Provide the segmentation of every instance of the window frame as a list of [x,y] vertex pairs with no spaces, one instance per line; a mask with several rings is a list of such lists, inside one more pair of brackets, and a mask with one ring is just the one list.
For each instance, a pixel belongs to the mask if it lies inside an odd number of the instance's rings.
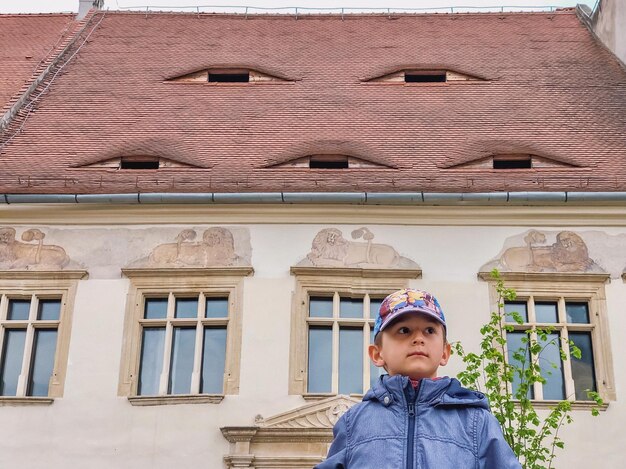
[[[19,323],[27,332],[22,363],[22,372],[19,379],[16,396],[0,396],[0,405],[31,404],[52,404],[55,398],[63,397],[67,369],[74,305],[78,281],[88,276],[87,271],[77,270],[68,271],[0,271],[0,318],[5,318],[0,321],[0,353],[2,353],[2,345],[6,323]],[[47,396],[26,396],[31,369],[31,360],[33,351],[34,333],[35,329],[50,329],[55,326],[57,335],[53,367]],[[40,299],[53,299],[60,299],[59,320],[33,320],[32,317]],[[6,319],[9,299],[27,299],[31,301],[29,319],[12,321]]]
[[[529,321],[520,326],[507,321],[506,325],[513,325],[516,331],[528,330],[534,325],[544,326],[553,325],[555,331],[561,334],[563,330],[575,332],[584,330],[591,333],[591,338],[597,391],[605,403],[601,409],[605,409],[610,401],[616,400],[613,360],[610,339],[605,289],[606,282],[610,280],[610,274],[544,273],[513,273],[501,272],[500,275],[506,287],[515,290],[517,296],[515,301],[526,301],[528,309],[531,298],[535,302],[557,302],[557,314],[563,314],[560,310],[566,302],[584,302],[588,304],[589,324],[582,324],[562,322],[560,317],[558,323],[545,323],[531,322],[532,315],[529,310]],[[569,350],[565,349],[567,360],[563,362],[563,375],[566,397],[575,409],[589,409],[595,406],[595,402],[575,400],[574,385],[571,370]],[[498,307],[498,296],[495,282],[487,272],[478,275],[489,284],[491,311],[496,311]],[[551,408],[559,400],[548,400],[536,398],[544,396],[541,383],[535,383],[533,403],[539,407]]]
[[[123,274],[130,280],[125,319],[123,347],[121,361],[118,395],[127,398],[132,405],[160,405],[186,403],[220,403],[226,394],[239,394],[243,292],[244,278],[254,273],[252,267],[219,267],[221,268],[123,269]],[[146,298],[163,297],[170,297],[173,295],[181,298],[193,296],[228,296],[228,316],[226,320],[201,319],[197,318],[173,320],[182,323],[214,323],[226,324],[227,328],[223,392],[215,394],[204,393],[141,395],[137,395],[141,354],[144,306]],[[160,319],[164,324],[173,318]]]
[[[393,291],[409,287],[409,280],[421,277],[421,269],[377,269],[314,267],[291,267],[291,273],[295,276],[296,284],[293,299],[291,321],[289,387],[289,394],[302,396],[307,400],[319,400],[337,395],[337,392],[323,393],[308,393],[308,343],[309,319],[309,297],[330,296],[356,297],[369,295],[383,298]],[[333,318],[320,318],[313,321],[315,325],[320,324],[332,325],[337,324],[354,322],[360,325],[368,321],[364,318],[351,319],[338,317],[335,305]],[[333,389],[338,389],[338,370],[335,365],[338,361],[338,331],[333,331],[333,362],[332,377]],[[369,358],[367,354],[368,339],[364,344],[364,356],[363,369],[369,369]],[[354,397],[359,397],[363,394],[350,394]],[[370,322],[376,319],[370,317]]]

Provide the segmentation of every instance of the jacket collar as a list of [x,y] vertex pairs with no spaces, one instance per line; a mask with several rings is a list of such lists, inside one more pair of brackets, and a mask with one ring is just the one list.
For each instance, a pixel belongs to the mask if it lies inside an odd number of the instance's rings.
[[[434,380],[428,379],[421,379],[416,404],[425,404],[433,406],[444,405],[459,405],[489,408],[486,397],[481,393],[463,388],[457,379],[447,377]],[[386,407],[394,403],[405,404],[405,391],[411,385],[408,377],[399,375],[394,376],[382,375],[375,385],[364,396],[363,401],[376,400]]]

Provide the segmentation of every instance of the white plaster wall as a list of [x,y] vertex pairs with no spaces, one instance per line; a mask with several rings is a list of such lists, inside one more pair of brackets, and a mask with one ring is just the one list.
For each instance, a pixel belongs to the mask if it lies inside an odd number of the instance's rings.
[[[267,417],[304,405],[301,396],[288,396],[290,321],[294,280],[288,269],[303,259],[309,251],[313,236],[326,225],[295,225],[241,225],[250,232],[254,276],[245,279],[244,286],[240,395],[226,397],[220,404],[132,407],[117,391],[128,280],[109,275],[121,266],[104,265],[101,258],[98,269],[107,276],[80,281],[76,299],[64,397],[47,406],[0,407],[0,468],[18,467],[22,469],[109,468],[155,469],[176,467],[223,468],[222,456],[228,453],[228,444],[218,429],[223,426],[252,425],[257,414]],[[375,236],[375,242],[391,245],[401,254],[417,262],[423,270],[423,278],[411,281],[412,286],[432,291],[439,299],[447,316],[451,340],[461,340],[467,349],[477,349],[479,325],[487,321],[490,310],[487,285],[477,279],[477,271],[500,252],[508,238],[518,236],[533,227],[467,227],[367,225]],[[623,307],[626,302],[626,285],[616,272],[607,290],[618,399],[600,417],[592,418],[585,412],[575,412],[575,423],[564,431],[567,448],[559,457],[557,466],[578,469],[600,466],[604,469],[622,469],[624,456],[622,423],[626,412],[621,400],[626,381],[626,370],[621,359],[626,353],[623,337],[626,326]],[[618,258],[616,263],[626,267],[626,230],[618,228],[585,230],[578,227],[572,231],[589,234],[590,256]],[[94,239],[88,227],[72,227],[71,239]],[[114,236],[122,232],[116,227],[97,227],[98,237]],[[594,235],[621,241],[603,251],[602,243],[594,243]],[[440,374],[455,375],[461,364],[454,358]],[[348,240],[351,230],[363,225],[338,225]],[[62,228],[56,227],[54,241],[60,243],[63,239]],[[124,232],[133,232],[147,227],[124,228]],[[105,246],[114,246],[117,241],[106,239]],[[167,226],[168,237],[178,229]],[[541,228],[558,232],[566,228]]]
[[594,32],[611,51],[620,59],[622,63],[626,64],[626,3],[622,0],[602,0],[599,15],[594,26]]

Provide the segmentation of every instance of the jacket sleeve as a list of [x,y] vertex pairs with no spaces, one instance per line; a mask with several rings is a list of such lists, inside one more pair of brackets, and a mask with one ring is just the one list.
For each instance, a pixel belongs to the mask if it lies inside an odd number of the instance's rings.
[[336,423],[333,429],[333,440],[326,459],[316,466],[314,469],[348,469],[346,458],[348,435],[347,436],[346,415],[344,414]]
[[518,459],[504,438],[499,422],[491,413],[487,411],[483,413],[483,421],[482,430],[478,435],[479,443],[478,447],[479,469],[521,469],[521,465]]

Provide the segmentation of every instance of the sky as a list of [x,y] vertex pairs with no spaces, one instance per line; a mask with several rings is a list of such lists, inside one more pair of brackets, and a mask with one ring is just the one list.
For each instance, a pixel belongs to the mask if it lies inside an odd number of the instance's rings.
[[[508,6],[507,11],[519,11],[521,8],[511,8],[511,6],[544,7],[542,6],[569,7],[574,6],[579,2],[593,7],[597,0],[105,0],[104,8],[114,10],[126,7],[139,7],[148,5],[153,9],[174,9],[180,12],[181,8],[156,8],[165,6],[172,7],[191,6],[187,11],[195,11],[195,6],[223,5],[261,7],[291,7],[295,6],[309,8],[390,8],[394,9],[415,8],[437,8],[455,6],[490,7]],[[0,13],[30,13],[63,12],[77,11],[79,0],[0,0]],[[215,9],[205,8],[200,11],[221,11]]]

